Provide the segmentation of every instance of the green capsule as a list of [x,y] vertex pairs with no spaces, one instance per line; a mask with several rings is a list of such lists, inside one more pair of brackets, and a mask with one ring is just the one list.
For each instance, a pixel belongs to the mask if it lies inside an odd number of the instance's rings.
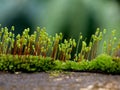
[[112,36],[115,36],[116,30],[112,30]]
[[14,31],[15,29],[14,25],[13,27],[12,25],[11,30]]
[[105,34],[107,30],[105,28],[103,31],[104,35]]

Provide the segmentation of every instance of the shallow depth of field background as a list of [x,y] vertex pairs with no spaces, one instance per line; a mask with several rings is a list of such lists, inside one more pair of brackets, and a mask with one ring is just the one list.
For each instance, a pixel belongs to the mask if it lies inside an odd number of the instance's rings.
[[92,33],[94,33],[97,27],[99,27],[102,31],[105,27],[108,31],[107,34],[104,38],[105,41],[105,39],[107,40],[110,34],[110,31],[114,29],[115,29],[119,32],[118,35],[119,37],[120,29],[120,0],[0,0],[0,23],[3,26],[11,27],[13,24],[15,27],[15,34],[20,33],[22,32],[24,28],[28,28],[28,26],[31,30],[31,34],[34,31],[37,26],[44,27],[46,27],[47,31],[50,35],[54,35],[56,33],[62,32],[64,36],[64,38],[71,38],[71,37],[76,39],[79,37],[79,33],[82,32],[83,35],[89,39]]

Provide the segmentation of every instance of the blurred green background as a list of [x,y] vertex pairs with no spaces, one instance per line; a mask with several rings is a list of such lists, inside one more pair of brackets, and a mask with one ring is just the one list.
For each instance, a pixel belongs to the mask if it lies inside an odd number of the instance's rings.
[[83,35],[89,39],[92,33],[94,33],[97,27],[99,27],[102,31],[105,27],[108,31],[107,34],[104,39],[106,39],[107,40],[110,34],[111,30],[115,29],[119,32],[118,35],[119,37],[120,29],[120,0],[0,0],[0,22],[2,25],[3,26],[11,27],[13,24],[15,27],[15,34],[20,33],[22,32],[24,28],[26,28],[30,27],[31,29],[31,33],[34,31],[37,26],[44,27],[46,27],[48,33],[52,35],[53,35],[56,33],[62,32],[64,36],[64,38],[71,38],[71,37],[76,39],[79,37],[79,33],[82,32]]

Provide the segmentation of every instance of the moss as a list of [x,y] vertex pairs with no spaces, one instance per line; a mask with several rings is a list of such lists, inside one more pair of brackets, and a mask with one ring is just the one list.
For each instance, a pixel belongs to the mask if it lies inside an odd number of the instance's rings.
[[114,59],[110,56],[106,54],[102,54],[97,57],[96,58],[96,59],[89,61],[84,60],[80,62],[68,61],[64,62],[60,61],[55,61],[56,66],[55,69],[55,70],[59,70],[72,71],[79,71],[94,72],[104,73],[111,74],[120,74],[120,61],[116,60],[118,61],[112,60]]
[[[35,56],[29,57],[23,56],[19,57],[17,56],[7,55],[7,57],[5,56],[1,56],[0,59],[0,70],[3,71],[7,71],[14,72],[18,71],[27,72],[34,72],[38,71],[36,72],[40,71],[38,72],[42,71],[46,71],[51,70],[54,66],[55,64],[51,58],[44,58],[40,57],[40,58]],[[25,58],[25,60],[21,59],[24,58]]]
[[[97,50],[99,43],[102,39],[103,35],[104,35],[106,31],[105,29],[102,33],[98,27],[95,33],[91,37],[90,42],[87,43],[85,38],[80,34],[78,43],[76,43],[75,39],[71,38],[62,40],[62,33],[56,34],[55,36],[51,36],[47,33],[45,28],[43,28],[37,27],[37,31],[36,29],[33,34],[29,35],[30,29],[28,28],[23,31],[22,35],[18,34],[14,36],[14,29],[13,25],[11,31],[10,29],[9,31],[7,27],[2,28],[1,26],[0,35],[0,71],[5,71],[14,72],[18,71],[27,72],[37,72],[54,70],[73,71],[81,71],[98,72],[114,74],[120,74],[120,58],[118,54],[118,50],[120,49],[120,45],[119,41],[117,45],[114,45],[118,38],[116,38],[114,29],[111,33],[111,37],[109,41],[108,39],[108,42],[104,41],[102,49],[104,54],[98,55],[97,57]],[[73,49],[77,51],[74,53]],[[78,50],[80,46],[81,50]]]

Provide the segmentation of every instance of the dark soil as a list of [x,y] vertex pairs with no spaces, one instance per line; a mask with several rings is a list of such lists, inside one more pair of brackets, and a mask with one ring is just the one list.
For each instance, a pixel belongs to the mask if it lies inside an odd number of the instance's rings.
[[0,90],[98,90],[98,88],[103,88],[99,90],[120,90],[120,84],[119,86],[120,80],[120,75],[110,75],[100,74],[92,73],[78,72],[62,73],[63,74],[49,73],[41,72],[39,73],[20,73],[20,74],[0,73]]

